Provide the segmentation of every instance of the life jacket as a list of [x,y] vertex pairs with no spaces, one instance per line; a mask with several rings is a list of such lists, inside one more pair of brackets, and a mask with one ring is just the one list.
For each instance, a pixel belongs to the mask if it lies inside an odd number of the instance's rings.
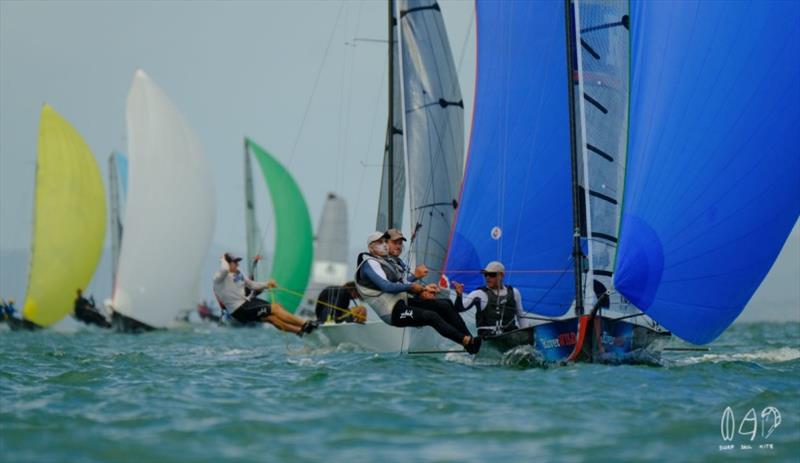
[[492,290],[485,286],[478,288],[488,296],[488,301],[487,306],[476,312],[476,327],[480,330],[491,330],[495,333],[500,333],[517,329],[516,319],[517,311],[517,303],[515,299],[513,287],[506,285],[506,295],[502,296],[498,296],[496,291]]
[[402,300],[407,302],[407,292],[394,294],[382,292],[373,282],[363,275],[362,268],[369,260],[373,260],[380,264],[381,268],[387,276],[387,280],[393,282],[397,282],[401,281],[402,277],[396,270],[395,266],[384,260],[367,253],[362,253],[358,255],[356,273],[355,277],[356,289],[360,296],[376,313],[386,324],[391,324],[391,316],[393,308],[398,302]]

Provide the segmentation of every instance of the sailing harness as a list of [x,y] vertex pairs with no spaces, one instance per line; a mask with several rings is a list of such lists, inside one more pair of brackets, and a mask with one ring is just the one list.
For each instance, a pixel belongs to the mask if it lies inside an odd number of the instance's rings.
[[398,302],[403,301],[407,303],[408,297],[406,292],[394,294],[383,292],[371,281],[362,274],[362,268],[368,261],[372,260],[378,263],[386,275],[388,281],[395,282],[401,281],[402,275],[398,274],[396,267],[383,259],[377,258],[368,253],[360,253],[358,258],[355,281],[357,291],[361,297],[376,313],[384,322],[391,325],[391,317],[393,309]]

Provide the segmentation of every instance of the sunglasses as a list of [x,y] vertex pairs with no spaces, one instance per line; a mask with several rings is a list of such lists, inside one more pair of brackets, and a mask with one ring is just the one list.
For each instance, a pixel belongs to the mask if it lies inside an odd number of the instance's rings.
[[497,276],[497,273],[493,272],[484,272],[484,278],[493,278]]

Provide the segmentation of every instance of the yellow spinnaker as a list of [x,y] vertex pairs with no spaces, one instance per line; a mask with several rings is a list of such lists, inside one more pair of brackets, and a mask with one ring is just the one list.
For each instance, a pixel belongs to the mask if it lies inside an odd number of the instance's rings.
[[23,310],[24,318],[41,326],[51,326],[72,311],[77,288],[85,289],[93,275],[101,255],[105,232],[106,210],[104,188],[97,162],[85,142],[73,127],[49,106],[45,104],[41,114],[38,147],[35,192],[34,227],[31,261],[26,301]]

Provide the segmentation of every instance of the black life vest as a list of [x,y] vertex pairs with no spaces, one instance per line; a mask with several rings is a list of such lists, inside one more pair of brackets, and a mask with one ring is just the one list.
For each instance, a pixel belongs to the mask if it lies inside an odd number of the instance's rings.
[[513,287],[506,286],[506,295],[502,296],[498,296],[496,291],[490,289],[486,286],[478,288],[488,295],[488,302],[487,306],[476,312],[476,327],[480,330],[485,330],[499,328],[499,332],[504,332],[517,329],[516,317],[517,313],[517,304],[515,299]]

